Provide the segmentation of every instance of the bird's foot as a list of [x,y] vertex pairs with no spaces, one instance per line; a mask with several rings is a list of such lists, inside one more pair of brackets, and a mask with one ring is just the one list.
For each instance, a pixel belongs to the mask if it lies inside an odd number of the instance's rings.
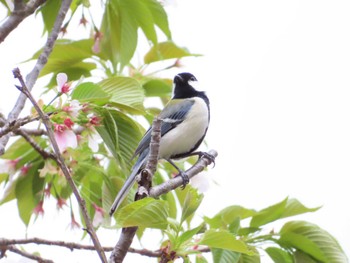
[[183,171],[179,171],[179,174],[176,176],[180,176],[182,179],[183,183],[181,187],[182,190],[185,189],[186,185],[189,183],[189,179],[188,175],[184,172]]
[[213,169],[215,166],[215,157],[212,155],[206,152],[199,152],[198,154],[200,159],[202,156],[203,156],[209,159],[213,164]]

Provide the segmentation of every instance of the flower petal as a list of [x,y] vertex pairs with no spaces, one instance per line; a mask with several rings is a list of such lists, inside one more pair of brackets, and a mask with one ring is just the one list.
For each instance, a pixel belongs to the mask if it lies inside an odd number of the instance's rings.
[[61,90],[61,89],[68,80],[67,74],[63,73],[58,73],[56,77],[57,84],[59,88],[60,92]]
[[55,132],[55,138],[57,142],[60,152],[61,152],[65,151],[68,147],[75,148],[77,147],[77,138],[75,133],[71,130],[65,130],[62,132]]

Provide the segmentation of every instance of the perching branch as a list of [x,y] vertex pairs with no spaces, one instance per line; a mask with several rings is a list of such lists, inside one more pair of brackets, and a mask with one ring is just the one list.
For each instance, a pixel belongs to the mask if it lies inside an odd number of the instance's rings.
[[[48,58],[52,51],[52,50],[61,28],[67,12],[71,4],[72,0],[62,0],[61,6],[56,19],[52,30],[48,37],[45,45],[32,71],[27,75],[26,80],[26,86],[30,92],[31,91],[38,77],[40,72],[43,68],[47,62]],[[26,97],[24,94],[20,94],[13,108],[9,114],[7,119],[7,123],[11,123],[17,119],[24,107],[26,99]],[[5,149],[10,137],[10,134],[6,134],[6,135],[0,138],[0,155],[4,155]],[[32,0],[26,5],[37,3],[41,3],[41,0]],[[24,1],[15,1],[16,5],[20,5]]]
[[[181,176],[177,176],[159,185],[155,186],[150,189],[149,196],[155,198],[159,197],[159,196],[167,193],[181,186],[182,186],[183,182]],[[192,166],[192,167],[185,171],[189,178],[193,177],[205,169],[205,167],[209,166],[212,162],[213,160],[204,155]],[[217,157],[218,153],[214,150],[209,150],[208,154],[215,158]]]
[[32,0],[25,4],[24,1],[19,0],[15,0],[17,1],[14,1],[14,9],[12,13],[10,15],[3,23],[0,27],[0,43],[2,43],[9,34],[27,17],[35,12],[36,9],[46,1],[44,0]]
[[[145,169],[141,173],[141,177],[138,182],[139,186],[134,200],[139,200],[148,196],[148,193],[152,183],[152,177],[156,170],[157,166],[161,134],[160,131],[161,121],[158,117],[153,120],[152,128],[150,146],[150,150],[148,158]],[[123,228],[121,235],[110,257],[110,262],[121,263],[124,259],[132,242],[138,228],[139,227],[130,227],[126,228]]]
[[86,229],[92,240],[94,244],[98,254],[102,262],[106,263],[107,260],[102,247],[99,241],[88,214],[86,206],[85,201],[80,195],[78,190],[73,180],[69,169],[65,163],[64,159],[59,150],[57,142],[55,139],[51,121],[50,120],[48,115],[43,112],[33,97],[31,93],[28,88],[27,88],[19,69],[15,68],[13,71],[14,77],[18,79],[21,85],[16,87],[29,99],[42,120],[47,132],[47,134],[52,145],[57,158],[55,160],[65,176],[78,202],[86,225]]

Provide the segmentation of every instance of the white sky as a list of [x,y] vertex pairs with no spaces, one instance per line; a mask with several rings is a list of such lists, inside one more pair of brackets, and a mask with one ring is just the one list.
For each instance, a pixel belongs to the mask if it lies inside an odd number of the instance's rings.
[[[349,256],[350,252],[350,212],[348,203],[350,199],[349,183],[350,165],[350,123],[349,119],[350,107],[350,1],[331,1],[314,0],[286,1],[274,0],[222,1],[179,0],[168,8],[173,38],[179,45],[188,47],[190,51],[206,55],[200,58],[184,59],[184,69],[194,74],[211,99],[212,121],[207,140],[209,147],[217,150],[219,154],[215,168],[209,170],[208,175],[215,182],[207,193],[200,209],[201,214],[211,216],[227,205],[235,204],[255,209],[260,209],[278,202],[288,196],[298,199],[308,207],[324,206],[319,211],[294,218],[314,222],[336,237]],[[0,57],[1,82],[8,81],[8,86],[3,85],[1,89],[7,89],[0,98],[0,108],[7,110],[16,97],[17,91],[8,92],[13,82],[11,72],[15,64],[24,59],[36,49],[17,32],[0,46]],[[7,231],[0,222],[0,233],[7,233],[6,237],[23,237],[23,229]],[[1,223],[5,214],[18,215],[10,206],[0,207]],[[56,221],[63,227],[59,234],[64,238],[70,235],[66,227],[70,220],[66,217],[66,222]],[[49,225],[57,219],[57,213],[52,211],[45,231],[52,231],[56,226]],[[108,244],[113,244],[114,233],[104,231],[101,235]],[[65,262],[78,262],[76,252],[67,252]],[[28,232],[38,236],[43,226],[38,226],[39,221]],[[39,38],[41,32],[27,30],[32,38]],[[15,222],[16,218],[6,218],[5,222]],[[262,262],[271,262],[265,256]],[[271,224],[272,227],[281,225]]]

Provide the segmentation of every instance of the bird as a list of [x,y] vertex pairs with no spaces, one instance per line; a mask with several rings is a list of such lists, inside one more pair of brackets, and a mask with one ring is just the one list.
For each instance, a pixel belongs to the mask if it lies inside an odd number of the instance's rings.
[[[183,180],[183,189],[189,182],[189,177],[172,161],[174,160],[196,155],[200,157],[204,155],[211,159],[214,163],[214,157],[205,152],[196,151],[204,139],[207,132],[210,120],[210,111],[209,100],[205,92],[196,90],[193,86],[197,81],[196,77],[192,73],[184,72],[176,75],[173,80],[173,95],[171,99],[165,106],[163,110],[159,113],[158,117],[161,121],[161,134],[158,159],[164,159],[176,168]],[[136,176],[145,168],[149,152],[149,148],[151,137],[151,128],[149,128],[144,135],[134,153],[132,159],[138,156],[137,160],[131,170],[131,173],[118,193],[110,209],[109,215],[112,216],[126,196],[136,180]]]

